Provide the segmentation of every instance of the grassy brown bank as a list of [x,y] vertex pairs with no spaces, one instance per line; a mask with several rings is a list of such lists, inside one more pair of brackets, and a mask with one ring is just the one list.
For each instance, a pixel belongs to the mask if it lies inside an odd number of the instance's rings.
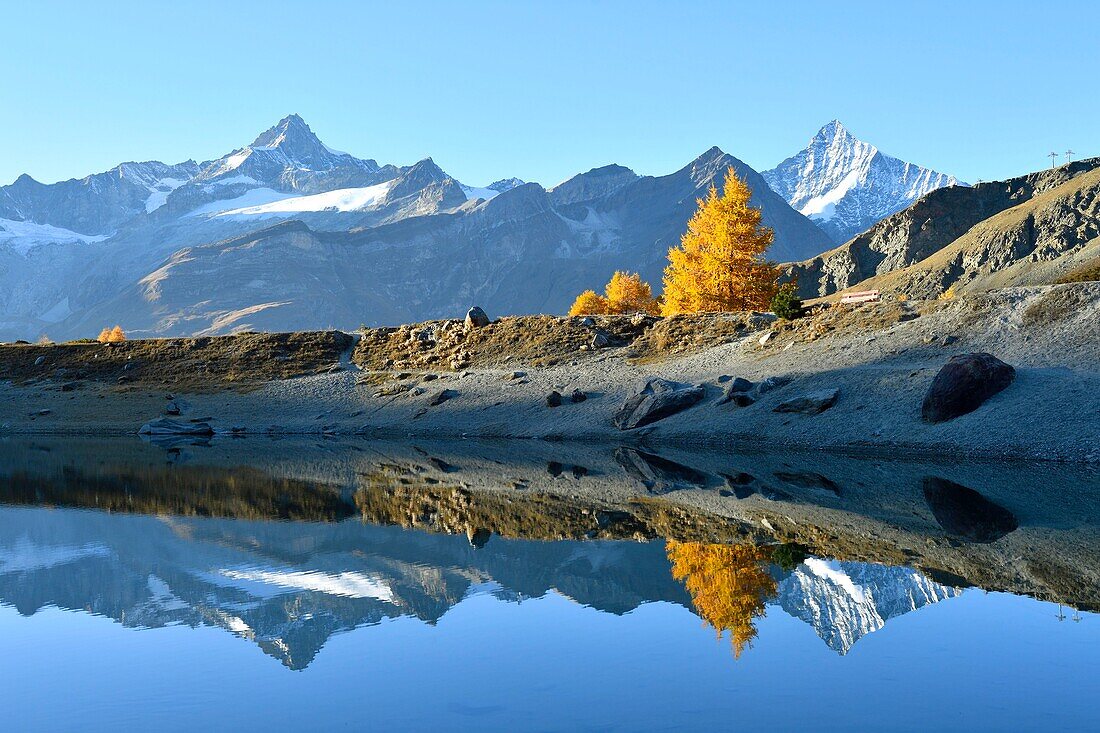
[[84,381],[125,385],[155,385],[176,390],[204,392],[226,389],[244,389],[268,382],[319,373],[331,367],[351,346],[352,336],[338,331],[287,333],[249,333],[218,337],[174,338],[124,341],[115,343],[79,342],[40,345],[16,344],[0,346],[0,378],[22,385],[51,381],[70,384],[74,388]]

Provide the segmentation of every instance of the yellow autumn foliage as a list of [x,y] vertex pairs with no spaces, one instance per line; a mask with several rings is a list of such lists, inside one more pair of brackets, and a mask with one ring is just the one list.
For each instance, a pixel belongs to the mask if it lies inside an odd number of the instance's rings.
[[586,290],[576,298],[569,311],[569,316],[586,315],[603,315],[608,313],[608,303],[606,298],[596,293],[592,290]]
[[642,280],[639,274],[635,273],[616,271],[605,288],[605,293],[609,306],[610,312],[620,314],[641,312],[654,315],[658,313],[659,307],[657,300],[653,297],[651,286]]
[[757,635],[755,619],[765,614],[765,600],[777,592],[777,584],[767,571],[768,551],[752,544],[732,545],[669,541],[666,547],[674,578],[684,582],[699,616],[720,634],[729,630],[735,658],[739,657]]
[[752,191],[731,167],[727,170],[722,194],[712,185],[706,198],[698,201],[699,208],[693,216],[679,246],[669,249],[669,263],[664,272],[662,315],[715,311],[767,310],[776,290],[779,273],[776,267],[765,259],[765,253],[772,243],[774,235],[771,229],[761,225],[761,211],[750,205]]
[[586,315],[628,314],[639,312],[655,315],[659,312],[659,302],[653,297],[651,287],[636,273],[616,271],[605,287],[605,294],[601,296],[592,290],[583,291],[573,303],[569,311],[569,316]]
[[113,328],[103,328],[96,340],[101,343],[116,343],[125,341],[126,337],[124,331],[117,325]]

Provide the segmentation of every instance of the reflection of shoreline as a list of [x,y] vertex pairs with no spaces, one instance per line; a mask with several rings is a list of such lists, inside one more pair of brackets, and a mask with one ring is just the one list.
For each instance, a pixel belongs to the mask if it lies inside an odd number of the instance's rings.
[[[248,640],[291,669],[306,668],[332,635],[397,617],[412,617],[432,625],[471,595],[489,594],[507,603],[554,594],[604,613],[622,615],[653,601],[688,607],[719,630],[731,630],[736,655],[755,638],[754,619],[764,615],[766,601],[806,621],[832,647],[831,638],[857,639],[868,631],[862,615],[847,612],[844,595],[828,584],[808,588],[794,608],[766,563],[774,548],[673,542],[491,540],[479,549],[462,537],[346,522],[331,524],[237,521],[202,518],[173,519],[78,510],[0,508],[0,602],[28,616],[47,606],[105,616],[131,628],[160,628],[168,625],[213,626]],[[906,595],[908,587],[893,587],[894,578],[915,571],[851,563],[844,572],[860,577],[867,594]],[[819,614],[820,608],[839,609],[837,613]],[[897,609],[895,616],[923,604]]]
[[524,539],[666,539],[723,543],[798,543],[813,554],[842,560],[917,567],[939,584],[1001,590],[1087,609],[1100,608],[1100,488],[1095,474],[1070,467],[888,463],[814,454],[721,455],[621,448],[613,451],[548,443],[425,443],[415,444],[268,441],[238,440],[233,449],[197,448],[171,453],[139,442],[62,440],[0,443],[0,503],[66,506],[169,515],[331,521],[356,515],[366,521],[461,535],[477,545],[493,534]]

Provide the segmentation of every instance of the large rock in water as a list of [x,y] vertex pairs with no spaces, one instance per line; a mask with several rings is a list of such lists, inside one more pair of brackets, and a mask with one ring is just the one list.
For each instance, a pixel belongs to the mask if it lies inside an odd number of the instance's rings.
[[153,436],[214,436],[214,430],[207,422],[189,423],[162,417],[155,419],[144,425],[139,429],[139,434]]
[[621,430],[628,430],[650,424],[688,408],[700,401],[704,395],[704,387],[685,385],[660,378],[655,377],[648,379],[643,389],[626,400],[614,417],[614,423]]
[[942,422],[973,411],[980,406],[990,397],[1006,388],[1015,378],[1015,369],[987,352],[954,356],[937,374],[923,399],[922,416],[925,421],[935,423]]

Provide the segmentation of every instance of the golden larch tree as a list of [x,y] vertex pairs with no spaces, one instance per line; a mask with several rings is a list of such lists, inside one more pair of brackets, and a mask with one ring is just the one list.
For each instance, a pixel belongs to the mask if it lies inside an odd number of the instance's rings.
[[588,315],[603,315],[608,313],[608,302],[606,298],[596,293],[592,290],[586,290],[576,298],[569,311],[569,316]]
[[768,553],[762,548],[752,544],[732,545],[668,541],[665,547],[671,564],[673,577],[684,582],[699,616],[719,633],[730,631],[734,655],[737,659],[757,635],[755,619],[765,614],[765,600],[777,592],[777,583],[767,571]]
[[600,295],[591,290],[585,291],[579,295],[570,308],[569,315],[592,315],[623,314],[640,312],[655,315],[659,312],[660,307],[657,299],[653,297],[651,286],[642,280],[639,274],[621,271],[616,271],[606,286],[604,296]]
[[669,263],[665,270],[662,313],[666,315],[712,311],[766,310],[775,294],[779,272],[764,256],[775,235],[770,228],[761,225],[761,210],[750,205],[752,191],[731,167],[727,170],[722,195],[712,184],[706,198],[698,201],[699,208],[691,219],[679,246],[669,249]]
[[124,331],[117,325],[113,328],[103,328],[96,340],[101,343],[117,343],[125,341],[126,337]]
[[632,313],[641,312],[655,315],[659,310],[659,306],[652,294],[651,286],[642,280],[639,274],[620,271],[616,271],[605,288],[605,296],[608,302],[610,313]]

